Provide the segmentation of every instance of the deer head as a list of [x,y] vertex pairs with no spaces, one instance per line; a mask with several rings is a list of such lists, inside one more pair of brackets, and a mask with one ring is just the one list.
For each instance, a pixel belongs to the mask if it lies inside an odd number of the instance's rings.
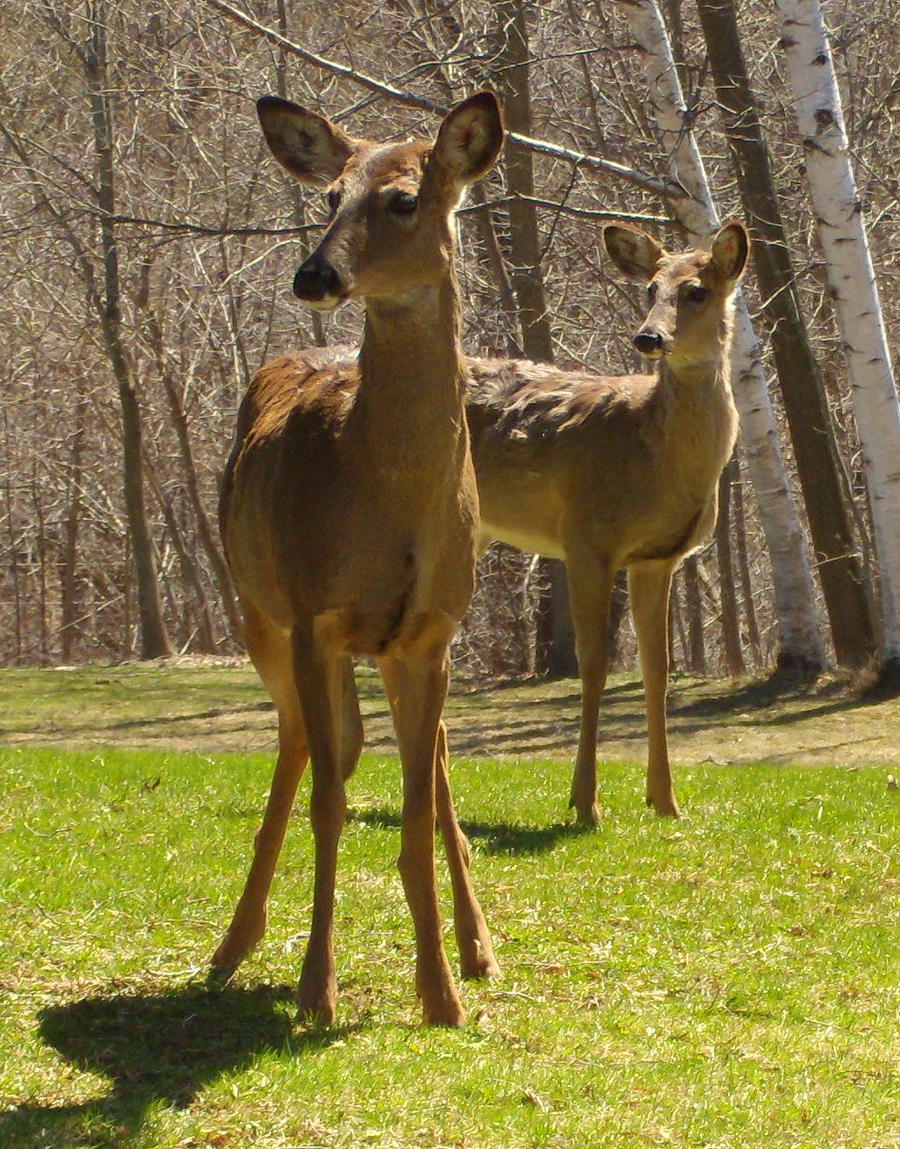
[[650,361],[665,359],[674,369],[705,365],[720,356],[721,342],[730,329],[731,299],[745,266],[749,250],[749,236],[743,224],[734,220],[722,226],[713,238],[709,251],[692,251],[679,255],[669,253],[652,237],[638,228],[622,223],[606,225],[602,232],[607,253],[621,272],[632,281],[647,285],[649,310],[644,322],[634,337],[635,347]]
[[325,188],[331,217],[321,243],[297,271],[292,289],[297,297],[322,310],[330,310],[351,297],[375,297],[400,303],[417,290],[446,280],[453,253],[450,218],[466,187],[491,169],[502,147],[503,129],[499,102],[491,92],[480,92],[460,104],[445,117],[435,139],[383,144],[351,137],[327,119],[281,98],[266,96],[258,102],[258,114],[269,147],[278,161],[301,182]]

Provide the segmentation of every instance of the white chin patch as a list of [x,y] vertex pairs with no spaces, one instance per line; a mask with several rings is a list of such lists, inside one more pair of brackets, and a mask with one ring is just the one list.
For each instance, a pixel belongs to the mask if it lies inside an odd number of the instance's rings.
[[322,299],[314,301],[308,300],[303,301],[309,306],[317,311],[328,312],[335,310],[343,301],[342,297],[334,296],[327,296]]

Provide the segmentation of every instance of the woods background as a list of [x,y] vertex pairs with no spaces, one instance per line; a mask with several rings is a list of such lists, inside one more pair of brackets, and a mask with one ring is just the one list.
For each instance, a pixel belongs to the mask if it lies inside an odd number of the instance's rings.
[[[240,650],[238,615],[214,524],[218,479],[230,447],[238,403],[253,371],[267,358],[299,345],[356,342],[362,325],[356,305],[323,318],[291,297],[292,275],[328,215],[323,197],[300,192],[267,154],[253,104],[265,92],[279,93],[332,117],[353,134],[385,138],[432,134],[438,117],[318,66],[210,3],[28,0],[0,7],[0,555],[0,664],[121,659],[178,652],[231,654]],[[509,127],[582,156],[616,162],[646,179],[515,145],[459,213],[465,349],[474,355],[526,355],[613,374],[642,369],[630,341],[645,306],[641,292],[616,278],[602,256],[599,229],[608,217],[636,217],[674,250],[688,243],[671,202],[653,189],[669,182],[672,139],[662,136],[631,21],[642,3],[391,1],[309,5],[280,0],[246,0],[241,9],[256,23],[350,71],[445,106],[487,84],[505,94]],[[836,450],[833,466],[849,498],[848,574],[877,603],[883,590],[848,369],[804,170],[804,149],[788,82],[779,9],[770,3],[737,6],[740,37],[774,174],[795,289],[822,377]],[[770,667],[785,653],[776,615],[773,549],[764,532],[744,435],[721,484],[722,511],[716,537],[678,572],[671,611],[672,661],[680,668],[715,673]],[[823,4],[890,351],[896,363],[900,334],[900,31],[893,0]],[[482,560],[478,591],[455,646],[458,667],[479,675],[524,674],[542,668],[553,649],[566,660],[565,609],[558,570],[497,545]],[[662,8],[684,98],[679,123],[694,131],[720,218],[746,217],[697,7],[669,0]],[[820,646],[835,656],[819,575],[831,559],[809,540],[809,485],[801,486],[771,350],[772,305],[750,273],[746,288],[812,581],[810,594]],[[635,650],[621,585],[613,629],[618,665],[631,665]]]

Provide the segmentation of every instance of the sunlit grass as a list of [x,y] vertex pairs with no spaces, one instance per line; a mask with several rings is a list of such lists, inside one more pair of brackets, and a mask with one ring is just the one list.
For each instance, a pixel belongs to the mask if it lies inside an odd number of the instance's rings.
[[883,769],[690,768],[679,775],[679,794],[691,817],[680,823],[660,821],[640,806],[641,768],[603,768],[606,821],[596,833],[576,833],[562,818],[568,763],[461,761],[454,765],[454,790],[473,845],[475,879],[505,972],[497,982],[462,987],[470,1022],[460,1033],[422,1029],[414,993],[410,921],[396,872],[399,769],[393,758],[366,758],[350,788],[352,811],[342,840],[336,932],[341,997],[337,1029],[311,1033],[296,1024],[291,1000],[309,920],[312,843],[305,816],[294,818],[274,891],[268,935],[230,990],[211,996],[202,988],[201,971],[239,891],[272,766],[269,756],[0,750],[4,802],[0,816],[0,1092],[10,1109],[0,1120],[2,1149],[44,1146],[491,1146],[895,1147],[900,1129],[900,908],[900,802]]

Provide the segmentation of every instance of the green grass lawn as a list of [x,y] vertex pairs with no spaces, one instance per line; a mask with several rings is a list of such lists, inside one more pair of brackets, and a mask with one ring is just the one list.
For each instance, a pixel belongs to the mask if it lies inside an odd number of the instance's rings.
[[678,824],[660,821],[640,805],[642,765],[603,767],[606,820],[597,832],[577,833],[563,821],[569,761],[471,759],[454,762],[456,803],[472,840],[474,877],[504,970],[498,981],[463,985],[469,1023],[460,1031],[424,1030],[414,992],[411,925],[397,874],[399,767],[389,754],[366,757],[350,787],[351,812],[342,842],[335,923],[340,999],[335,1030],[307,1030],[296,1022],[292,999],[309,922],[312,840],[302,807],[292,825],[273,893],[269,933],[229,989],[207,993],[202,969],[228,919],[243,878],[273,764],[270,754],[170,752],[159,750],[0,747],[0,1098],[0,1149],[127,1146],[236,1149],[437,1146],[483,1149],[679,1146],[752,1149],[900,1147],[900,793],[890,786],[886,766],[852,768],[692,765],[678,771],[678,792],[689,817]]

